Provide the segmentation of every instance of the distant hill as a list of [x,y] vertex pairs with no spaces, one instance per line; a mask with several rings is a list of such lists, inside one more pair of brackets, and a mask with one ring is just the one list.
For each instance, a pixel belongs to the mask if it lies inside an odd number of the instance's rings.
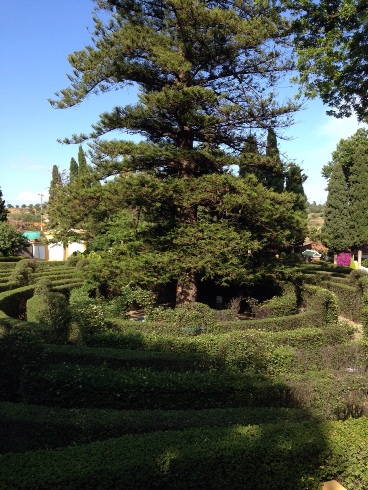
[[22,205],[25,207],[13,207],[7,208],[8,212],[8,221],[13,227],[19,231],[39,231],[41,226],[41,211],[40,207],[34,206],[26,206]]

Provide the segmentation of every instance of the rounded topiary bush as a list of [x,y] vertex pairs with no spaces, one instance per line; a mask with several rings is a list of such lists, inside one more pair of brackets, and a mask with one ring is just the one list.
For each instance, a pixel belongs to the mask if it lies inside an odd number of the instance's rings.
[[355,269],[357,270],[352,270],[352,271],[349,275],[349,282],[353,284],[354,284],[362,278],[367,278],[368,276],[368,272],[362,269]]
[[65,265],[71,267],[76,267],[77,263],[80,261],[83,256],[80,254],[73,253],[73,254],[69,256],[66,260]]
[[95,333],[107,330],[110,324],[107,322],[103,303],[90,295],[91,292],[88,284],[79,288],[76,288],[71,291],[69,301],[72,322],[74,331],[78,330],[83,339]]
[[55,340],[65,340],[67,333],[67,329],[70,318],[70,313],[67,300],[62,293],[54,292],[51,291],[51,282],[45,279],[42,279],[36,283],[33,297],[27,300],[26,307],[27,321],[36,323],[54,330],[56,335]]
[[33,259],[23,259],[18,262],[12,271],[11,280],[16,283],[20,286],[24,286],[29,284],[32,282],[31,277],[32,279],[32,274],[36,271],[37,267],[37,262]]
[[216,322],[216,312],[207,305],[199,302],[195,302],[178,306],[175,310],[175,323],[178,328],[184,332],[193,334],[197,334],[205,330]]

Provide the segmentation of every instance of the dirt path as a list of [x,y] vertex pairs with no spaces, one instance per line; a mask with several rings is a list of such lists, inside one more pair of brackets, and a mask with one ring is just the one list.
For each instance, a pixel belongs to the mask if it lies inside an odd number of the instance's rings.
[[354,334],[354,340],[358,341],[362,339],[363,330],[362,325],[361,323],[358,323],[351,320],[341,315],[338,317],[339,321],[345,322],[352,326],[356,329],[356,332]]

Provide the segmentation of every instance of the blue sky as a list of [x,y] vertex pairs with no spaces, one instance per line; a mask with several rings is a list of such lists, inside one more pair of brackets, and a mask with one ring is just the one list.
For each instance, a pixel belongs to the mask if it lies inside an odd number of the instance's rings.
[[[0,187],[6,204],[19,205],[40,202],[41,196],[47,200],[53,165],[57,165],[60,171],[68,169],[71,157],[77,158],[78,147],[73,145],[61,145],[56,139],[88,131],[100,113],[117,105],[124,105],[134,99],[134,93],[115,92],[91,98],[78,107],[65,110],[53,109],[48,101],[59,90],[68,86],[66,74],[71,72],[66,56],[90,43],[90,31],[93,26],[92,13],[94,3],[90,0],[34,0],[14,1],[0,0],[1,11],[0,24],[0,57],[3,69],[0,81],[0,119],[1,123],[0,140]],[[279,141],[279,148],[283,154],[300,165],[308,177],[304,187],[309,200],[323,203],[326,199],[326,181],[321,176],[322,166],[328,162],[340,139],[351,136],[359,127],[355,118],[338,120],[325,115],[325,109],[319,100],[307,102],[307,108],[295,115],[296,123],[284,133],[291,141]]]

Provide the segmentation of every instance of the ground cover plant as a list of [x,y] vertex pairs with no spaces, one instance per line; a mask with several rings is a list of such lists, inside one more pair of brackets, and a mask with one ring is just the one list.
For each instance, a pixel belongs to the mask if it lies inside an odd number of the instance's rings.
[[[114,300],[113,307],[103,298],[94,297],[90,286],[70,294],[71,328],[61,342],[61,334],[49,336],[50,326],[7,318],[16,322],[0,340],[1,386],[0,416],[2,488],[109,488],[113,481],[127,488],[169,488],[208,487],[210,480],[215,488],[264,488],[272,484],[273,488],[317,488],[322,481],[337,479],[349,489],[366,487],[366,471],[357,456],[366,443],[363,435],[368,429],[366,419],[367,349],[364,341],[359,340],[355,326],[338,320],[337,297],[319,286],[306,285],[303,291],[304,311],[295,315],[295,297],[290,297],[292,288],[285,284],[285,297],[266,302],[259,318],[244,319],[200,305],[178,312],[156,308],[147,300],[147,321],[142,309],[137,321],[128,318],[130,296],[125,293],[121,302]],[[86,305],[102,309],[104,323],[84,312]],[[362,292],[361,278],[351,277],[348,282]],[[76,319],[81,317],[88,327],[78,328]],[[50,282],[45,268],[46,298]],[[280,311],[287,316],[265,316],[265,311],[274,315]],[[106,452],[110,455],[109,462],[100,457]],[[77,304],[82,307],[78,317],[75,310]],[[36,287],[42,291],[44,284],[42,280]],[[319,315],[308,316],[314,309]]]

